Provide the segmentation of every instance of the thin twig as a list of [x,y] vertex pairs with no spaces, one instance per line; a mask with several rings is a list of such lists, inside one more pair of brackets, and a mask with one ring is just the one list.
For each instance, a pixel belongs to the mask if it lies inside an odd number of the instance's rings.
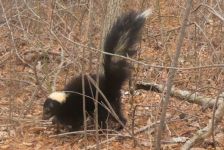
[[52,87],[51,86],[52,92],[55,91],[56,85],[56,81],[58,76],[60,72],[63,67],[64,61],[64,51],[61,47],[61,61],[59,65],[57,70],[56,71],[55,75],[54,76]]
[[145,63],[141,61],[136,60],[132,58],[116,54],[109,53],[96,48],[90,47],[85,45],[78,42],[72,41],[72,40],[68,38],[63,35],[60,35],[69,41],[70,42],[79,46],[83,47],[88,48],[93,51],[95,52],[99,52],[105,55],[115,56],[121,58],[134,62],[134,63],[142,65],[146,67],[158,68],[162,69],[166,69],[183,70],[191,70],[198,69],[215,68],[220,68],[224,67],[224,64],[218,64],[208,65],[193,67],[188,67],[184,68],[180,67],[172,67],[156,65],[152,65],[147,63]]
[[[169,76],[166,84],[166,88],[167,88],[164,92],[164,96],[161,102],[162,111],[160,119],[160,123],[159,127],[157,131],[156,140],[156,144],[155,148],[156,150],[160,150],[161,146],[161,139],[164,128],[167,108],[168,104],[169,104],[170,92],[172,88],[174,78],[176,71],[175,69],[170,69],[169,72]],[[187,2],[186,9],[183,20],[180,32],[178,41],[177,42],[176,52],[172,62],[171,67],[176,67],[178,63],[178,59],[181,51],[181,49],[185,34],[185,30],[187,25],[188,20],[188,16],[190,15],[191,6],[192,2],[192,0],[188,0]]]

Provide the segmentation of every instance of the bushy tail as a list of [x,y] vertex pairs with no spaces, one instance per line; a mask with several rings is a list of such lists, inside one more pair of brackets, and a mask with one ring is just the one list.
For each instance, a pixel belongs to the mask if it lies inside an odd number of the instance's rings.
[[[140,32],[142,28],[147,17],[152,14],[151,8],[141,13],[139,13],[132,11],[119,17],[112,27],[106,38],[104,45],[104,51],[107,52],[118,55],[127,56],[131,57],[132,56],[136,53],[136,48],[135,46],[138,41]],[[129,74],[129,70],[128,63],[123,59],[117,56],[105,55],[104,60],[104,73],[106,80],[109,80],[107,82],[111,88],[115,88],[119,90],[120,90],[121,87],[123,82],[128,78]]]

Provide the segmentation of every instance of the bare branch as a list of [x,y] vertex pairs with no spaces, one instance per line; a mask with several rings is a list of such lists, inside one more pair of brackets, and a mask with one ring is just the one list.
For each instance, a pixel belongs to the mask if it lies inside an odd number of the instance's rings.
[[[175,74],[176,70],[174,69],[170,69],[169,71],[169,75],[166,86],[165,94],[161,102],[162,110],[161,116],[160,119],[160,124],[157,132],[156,139],[156,144],[155,149],[159,150],[161,146],[161,138],[163,131],[163,129],[165,122],[167,107],[169,103],[170,92],[172,87]],[[188,16],[190,15],[191,6],[192,2],[192,0],[188,0],[186,5],[186,9],[183,20],[179,36],[177,43],[176,52],[172,62],[171,67],[176,67],[178,62],[178,60],[180,53],[181,49],[185,34],[185,30],[187,25],[188,20]]]
[[55,91],[56,83],[57,78],[60,72],[63,67],[64,61],[64,51],[61,47],[61,61],[59,65],[57,71],[56,69],[56,73],[55,73],[53,82],[51,90],[52,88],[52,91]]

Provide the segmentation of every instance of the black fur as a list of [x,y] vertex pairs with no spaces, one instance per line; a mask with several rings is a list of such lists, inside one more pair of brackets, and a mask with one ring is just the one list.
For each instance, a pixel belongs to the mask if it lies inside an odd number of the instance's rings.
[[[119,17],[112,27],[106,38],[104,45],[104,51],[114,54],[125,56],[133,56],[136,52],[135,45],[138,39],[140,30],[143,26],[145,21],[145,17],[138,17],[139,13],[133,11]],[[99,77],[99,88],[103,93],[107,99],[117,115],[119,119],[125,126],[126,120],[122,113],[121,104],[121,88],[125,80],[129,78],[130,72],[130,68],[126,60],[118,57],[105,54],[103,64],[104,73],[101,73]],[[73,130],[79,130],[83,123],[83,112],[82,79],[82,75],[73,79],[64,89],[65,92],[68,93],[65,103],[60,104],[60,108],[53,114],[61,124],[71,125]],[[86,109],[87,113],[93,116],[95,107],[94,106],[94,101],[96,94],[96,90],[95,86],[89,79],[85,74],[84,79],[86,105]],[[102,106],[108,106],[107,103],[101,94],[99,92],[98,104],[99,102],[98,108],[99,124],[102,129],[106,128],[106,123],[108,116],[112,117],[109,112]],[[45,101],[44,110],[48,107],[49,99]],[[96,75],[89,75],[95,82],[96,80]]]

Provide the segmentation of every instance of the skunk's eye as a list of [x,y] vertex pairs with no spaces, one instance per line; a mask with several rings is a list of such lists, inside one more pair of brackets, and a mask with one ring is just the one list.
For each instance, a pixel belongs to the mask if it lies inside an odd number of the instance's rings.
[[54,106],[54,104],[53,103],[49,103],[49,108],[53,108]]
[[44,107],[44,112],[46,113],[50,112],[50,108],[48,107]]

